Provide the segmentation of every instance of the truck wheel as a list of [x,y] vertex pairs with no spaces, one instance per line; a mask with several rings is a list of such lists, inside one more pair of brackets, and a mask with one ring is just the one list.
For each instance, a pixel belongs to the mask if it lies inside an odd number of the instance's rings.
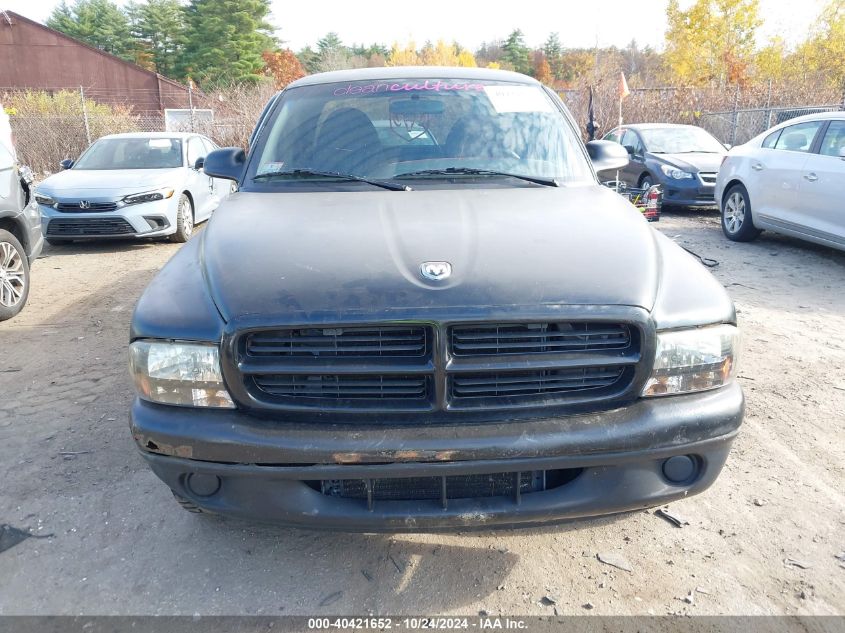
[[747,190],[742,184],[736,184],[731,187],[725,195],[721,210],[721,224],[723,232],[728,239],[739,242],[746,242],[751,241],[758,237],[761,231],[754,227],[750,202]]
[[191,238],[194,228],[194,219],[193,208],[190,200],[187,195],[183,193],[180,197],[177,214],[177,226],[176,231],[170,238],[172,242],[181,243],[187,242]]
[[207,512],[200,507],[195,504],[191,501],[180,496],[175,491],[171,489],[171,491],[177,503],[185,510],[191,513],[198,514],[207,514]]
[[23,248],[17,238],[8,231],[0,229],[0,321],[10,319],[19,313],[27,301],[30,284],[30,273],[28,261]]

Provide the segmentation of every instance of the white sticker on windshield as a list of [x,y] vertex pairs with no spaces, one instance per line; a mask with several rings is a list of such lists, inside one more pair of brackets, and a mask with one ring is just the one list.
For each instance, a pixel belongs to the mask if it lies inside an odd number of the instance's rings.
[[172,145],[170,139],[164,138],[153,138],[148,141],[148,146],[153,149],[170,149]]
[[539,88],[532,86],[506,86],[495,85],[484,87],[484,90],[497,113],[530,112],[552,112],[552,107],[548,99]]

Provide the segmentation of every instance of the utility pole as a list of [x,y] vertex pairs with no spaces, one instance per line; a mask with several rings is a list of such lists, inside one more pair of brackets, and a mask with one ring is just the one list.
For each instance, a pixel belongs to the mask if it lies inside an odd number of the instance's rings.
[[84,94],[84,90],[82,86],[79,87],[80,93],[81,103],[87,142],[89,146],[91,143],[91,137],[89,124],[87,112],[87,108]]
[[189,77],[188,84],[188,95],[190,114],[190,131],[194,133],[194,109],[192,97],[193,87],[193,81]]

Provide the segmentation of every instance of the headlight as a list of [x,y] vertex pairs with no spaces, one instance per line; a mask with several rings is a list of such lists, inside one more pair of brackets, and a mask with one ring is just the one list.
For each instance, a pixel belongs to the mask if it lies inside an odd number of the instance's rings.
[[684,179],[692,179],[694,174],[666,165],[661,165],[661,170],[666,176],[670,178],[679,180]]
[[729,325],[715,326],[658,333],[656,354],[652,374],[644,388],[642,396],[654,396],[669,395],[707,390],[719,387],[729,382],[735,376],[738,353],[739,332],[736,327]]
[[137,204],[157,201],[171,198],[175,191],[171,188],[152,191],[128,195],[123,198],[123,202],[127,205]]
[[50,197],[40,193],[36,192],[34,195],[35,201],[39,204],[47,206],[52,206],[55,204],[55,200]]
[[236,408],[224,385],[220,368],[218,347],[214,345],[160,342],[141,340],[130,344],[130,371],[140,398],[153,402],[175,405],[201,407]]

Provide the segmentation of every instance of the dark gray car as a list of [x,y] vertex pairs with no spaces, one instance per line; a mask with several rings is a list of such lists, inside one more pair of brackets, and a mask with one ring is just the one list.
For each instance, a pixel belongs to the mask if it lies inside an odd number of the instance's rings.
[[41,250],[43,243],[40,214],[32,198],[32,176],[29,169],[20,167],[17,162],[7,115],[0,104],[0,322],[18,314],[27,301],[30,284],[30,266]]
[[715,481],[743,417],[743,391],[734,379],[737,339],[735,308],[721,284],[676,243],[655,231],[629,202],[599,183],[594,170],[624,168],[628,158],[621,147],[603,140],[582,145],[575,122],[557,96],[529,77],[490,69],[401,67],[341,71],[302,78],[272,99],[248,152],[233,147],[208,154],[206,173],[239,182],[239,190],[221,205],[204,232],[181,249],[146,288],[131,323],[130,366],[138,394],[131,408],[132,437],[151,467],[186,509],[343,530],[392,531],[522,525],[643,508],[698,493]]
[[616,128],[606,135],[603,139],[619,143],[625,147],[631,157],[628,166],[619,171],[619,179],[634,187],[647,188],[657,183],[663,186],[663,206],[716,208],[717,204],[714,195],[716,178],[723,158],[727,153],[727,148],[708,132],[696,126],[669,124],[634,124]]

